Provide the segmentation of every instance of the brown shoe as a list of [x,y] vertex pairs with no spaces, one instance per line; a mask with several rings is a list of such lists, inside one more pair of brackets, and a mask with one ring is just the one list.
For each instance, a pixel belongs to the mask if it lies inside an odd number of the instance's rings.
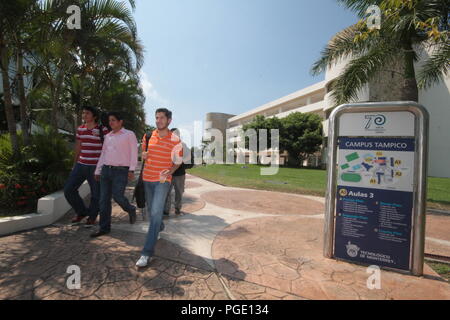
[[94,226],[96,224],[96,220],[91,218],[88,218],[85,224],[85,227],[88,227],[86,228]]
[[110,231],[107,231],[99,230],[95,232],[90,235],[91,238],[96,238],[101,236],[106,235],[110,233]]
[[85,218],[87,217],[85,216],[80,216],[78,215],[74,218],[73,218],[71,222],[75,224],[78,223],[79,223]]

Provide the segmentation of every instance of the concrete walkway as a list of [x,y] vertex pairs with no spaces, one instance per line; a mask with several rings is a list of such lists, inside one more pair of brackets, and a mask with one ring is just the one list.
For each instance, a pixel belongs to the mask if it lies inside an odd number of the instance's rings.
[[[366,268],[322,258],[322,245],[324,198],[226,187],[188,175],[182,215],[165,218],[166,229],[156,247],[156,257],[148,267],[137,271],[134,265],[139,256],[149,224],[140,217],[135,225],[128,224],[128,215],[115,205],[113,209],[113,230],[110,235],[93,240],[89,238],[91,230],[69,224],[69,215],[53,226],[0,238],[0,299],[9,299],[301,299],[450,299],[450,285],[426,265],[426,276],[419,278],[386,271],[381,272],[381,290],[368,290],[366,284],[368,276]],[[428,215],[426,252],[450,256],[450,217]],[[69,276],[66,272],[69,265],[78,265],[81,271],[81,289],[71,290],[65,285]]]

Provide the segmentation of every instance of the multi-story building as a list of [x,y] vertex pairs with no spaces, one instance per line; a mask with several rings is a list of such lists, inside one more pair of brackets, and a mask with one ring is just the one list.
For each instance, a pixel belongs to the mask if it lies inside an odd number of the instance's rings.
[[[19,117],[18,117],[20,101],[19,97],[16,60],[11,60],[9,66],[9,70],[8,70],[10,79],[12,104],[16,114],[17,119],[16,123],[17,131],[21,131],[22,129]],[[35,67],[33,64],[33,57],[25,55],[23,61],[24,73],[23,77],[24,81],[25,96],[29,94],[35,84],[35,80],[32,75],[33,68]],[[62,116],[58,115],[57,120],[58,120],[59,132],[68,135],[73,135],[72,130],[72,125]],[[31,133],[42,132],[44,128],[40,127],[32,118],[30,129]],[[0,97],[2,97],[4,91],[2,73],[0,73]],[[4,116],[4,110],[0,109],[0,118]],[[2,128],[6,133],[6,123],[4,128],[0,127],[0,133],[2,132]]]
[[[12,95],[13,102],[14,106],[19,104],[18,92],[17,71],[16,61],[11,59],[8,70],[10,79]],[[32,73],[33,65],[31,62],[32,59],[29,56],[25,55],[23,62],[24,75],[23,76],[24,80],[24,84],[25,94],[28,94],[31,89],[33,85],[33,80]],[[0,95],[4,94],[3,93],[3,82],[2,73],[0,73]]]
[[[19,96],[17,75],[17,70],[15,61],[11,60],[8,71],[10,80],[13,108],[17,110],[19,109],[19,103],[20,105]],[[32,86],[33,79],[31,75],[32,66],[28,60],[24,58],[23,62],[24,72],[24,84],[25,94],[28,94]],[[3,86],[3,79],[1,71],[0,74],[0,96],[2,100],[4,91]],[[4,110],[0,110],[1,114],[2,113],[0,117],[4,117]],[[20,130],[20,123],[17,124],[17,129]],[[0,128],[0,132],[3,130]]]
[[[313,113],[320,115],[323,119],[324,137],[328,135],[328,119],[335,104],[332,98],[330,88],[332,83],[341,73],[349,60],[342,60],[326,70],[325,80],[241,114],[228,118],[223,118],[222,122],[227,121],[227,129],[231,131],[240,129],[244,125],[250,122],[258,115],[282,118],[294,112]],[[430,115],[429,160],[429,175],[439,177],[450,177],[450,167],[447,162],[450,157],[450,74],[441,82],[426,90],[419,90],[419,103],[425,106]],[[386,101],[395,101],[400,100],[399,91],[395,89],[399,88],[401,76],[397,72],[400,67],[394,63],[384,71],[379,73],[375,80],[365,85],[353,102]],[[311,157],[305,164],[316,166],[324,166],[326,162],[327,148],[325,138],[322,152]],[[417,62],[416,67],[419,68],[430,54],[430,51],[420,53],[422,58]],[[238,142],[241,137],[234,137],[229,142]],[[212,122],[207,129],[214,128]]]

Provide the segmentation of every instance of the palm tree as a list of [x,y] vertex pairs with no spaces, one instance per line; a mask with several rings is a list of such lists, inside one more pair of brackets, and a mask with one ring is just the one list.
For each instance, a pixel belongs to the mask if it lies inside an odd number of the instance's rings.
[[[449,5],[449,0],[337,0],[342,4],[356,12],[361,19],[358,23],[347,28],[335,35],[322,52],[319,60],[313,65],[312,74],[316,75],[323,72],[341,59],[352,58],[343,72],[332,83],[332,94],[336,105],[348,102],[353,99],[357,98],[358,92],[364,85],[376,78],[385,67],[400,62],[400,100],[418,101],[418,88],[427,88],[440,81],[450,71],[450,44],[448,16],[450,12]],[[375,4],[380,7],[382,14],[381,29],[369,29],[367,25],[366,11],[368,7]],[[432,49],[431,55],[419,71],[415,71],[414,62],[418,61],[422,51]]]
[[14,116],[14,112],[12,104],[12,99],[9,70],[9,65],[10,61],[5,37],[4,28],[0,25],[0,67],[2,75],[3,95],[4,102],[5,112],[11,143],[13,150],[14,154],[19,154],[19,145],[16,128],[16,122]]
[[24,145],[29,145],[31,141],[29,129],[31,125],[30,118],[30,110],[28,101],[25,90],[25,81],[24,54],[27,42],[34,26],[32,22],[32,17],[36,14],[37,4],[37,0],[21,0],[16,3],[16,6],[14,16],[9,16],[9,19],[11,27],[9,31],[11,39],[11,43],[16,63],[16,74],[18,94],[20,105],[20,118]]
[[73,41],[73,34],[67,30],[64,19],[65,11],[68,5],[66,1],[56,0],[37,1],[35,13],[30,19],[32,27],[28,33],[27,45],[25,49],[31,63],[35,66],[33,76],[34,80],[40,84],[45,83],[49,90],[51,98],[51,119],[52,127],[57,130],[57,118],[62,87],[65,74],[74,62],[70,52],[70,48]]
[[[78,94],[80,103],[82,103],[84,95],[85,82],[89,72],[95,68],[94,60],[107,52],[112,43],[122,48],[122,57],[128,60],[133,53],[137,69],[142,65],[142,49],[136,35],[136,28],[131,11],[127,5],[127,1],[134,9],[134,1],[102,0],[62,0],[58,1],[47,0],[41,2],[41,15],[39,21],[41,26],[45,25],[48,28],[41,28],[34,39],[34,51],[31,52],[37,65],[37,76],[47,83],[50,89],[52,100],[52,127],[57,130],[57,115],[61,113],[62,96],[66,77],[78,74],[79,90]],[[65,8],[75,3],[81,8],[81,30],[68,30],[65,24],[66,20]]]
[[[80,108],[84,101],[98,94],[98,92],[93,92],[88,89],[96,86],[94,73],[99,70],[104,71],[112,68],[116,69],[120,68],[123,73],[131,77],[137,74],[143,63],[143,49],[137,37],[136,30],[136,26],[131,12],[125,3],[116,1],[86,1],[81,8],[83,18],[81,28],[76,34],[74,44],[77,63],[73,70],[71,80],[77,86],[73,86],[71,92],[72,96],[76,98],[76,102],[74,110],[75,114],[79,115]],[[132,9],[134,9],[134,1],[130,1]]]
[[[22,45],[25,34],[25,28],[31,12],[36,2],[35,0],[19,0],[17,1],[1,1],[0,6],[0,67],[2,75],[2,82],[4,94],[4,99],[5,111],[12,147],[15,154],[19,154],[19,146],[12,103],[12,89],[11,80],[17,79],[18,92],[20,103],[20,110],[22,130],[25,144],[29,143],[28,129],[29,127],[29,121],[27,102],[25,96],[24,83],[23,76],[24,72],[23,63],[23,49]],[[16,60],[16,75],[12,78],[11,71],[11,61]]]

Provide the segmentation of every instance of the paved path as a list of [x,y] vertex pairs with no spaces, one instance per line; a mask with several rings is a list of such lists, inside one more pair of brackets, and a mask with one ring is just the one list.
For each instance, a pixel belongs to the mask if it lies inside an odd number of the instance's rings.
[[[0,238],[0,299],[266,299],[450,299],[450,286],[427,266],[425,277],[419,278],[382,271],[382,290],[369,290],[366,286],[367,277],[366,268],[322,258],[322,240],[324,199],[316,197],[225,187],[188,175],[182,215],[165,218],[166,229],[156,247],[156,257],[146,269],[138,270],[133,266],[138,258],[149,223],[140,217],[135,225],[128,225],[128,215],[115,205],[113,211],[113,230],[110,235],[93,240],[89,238],[90,229],[69,224],[70,214],[51,226],[6,237]],[[427,220],[427,252],[450,256],[450,217],[430,215]],[[71,265],[78,265],[81,271],[81,290],[68,290],[66,284],[68,276],[67,267]]]

